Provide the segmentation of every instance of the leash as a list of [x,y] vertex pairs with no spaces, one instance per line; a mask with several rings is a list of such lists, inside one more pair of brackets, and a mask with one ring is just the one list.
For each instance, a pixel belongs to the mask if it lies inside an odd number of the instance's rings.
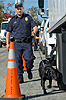
[[[35,40],[35,41],[39,54],[42,61],[43,67],[44,65],[43,59],[41,55],[40,50],[38,47],[36,39]],[[34,37],[35,39],[35,36]]]

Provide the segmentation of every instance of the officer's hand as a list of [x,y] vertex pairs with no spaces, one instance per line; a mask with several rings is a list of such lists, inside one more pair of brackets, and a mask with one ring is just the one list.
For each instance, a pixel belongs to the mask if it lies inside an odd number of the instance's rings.
[[35,36],[36,36],[36,34],[33,30],[32,32],[32,35]]
[[6,44],[6,49],[9,51],[10,44]]

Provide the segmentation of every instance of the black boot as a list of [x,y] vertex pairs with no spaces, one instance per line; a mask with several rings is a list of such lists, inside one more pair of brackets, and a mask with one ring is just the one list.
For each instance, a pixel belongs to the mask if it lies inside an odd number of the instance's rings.
[[23,74],[20,74],[18,75],[19,83],[24,83],[23,76]]
[[27,69],[28,77],[30,79],[32,79],[32,74],[31,69]]

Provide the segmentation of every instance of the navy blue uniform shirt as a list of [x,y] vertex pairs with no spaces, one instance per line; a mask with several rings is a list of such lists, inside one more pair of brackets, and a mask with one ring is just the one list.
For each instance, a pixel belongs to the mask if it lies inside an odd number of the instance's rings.
[[16,15],[12,17],[8,24],[6,31],[11,32],[13,31],[14,32],[13,35],[15,39],[24,39],[29,36],[31,36],[31,26],[33,29],[34,26],[38,26],[36,22],[34,21],[30,15],[23,13],[24,14],[20,17],[19,17]]

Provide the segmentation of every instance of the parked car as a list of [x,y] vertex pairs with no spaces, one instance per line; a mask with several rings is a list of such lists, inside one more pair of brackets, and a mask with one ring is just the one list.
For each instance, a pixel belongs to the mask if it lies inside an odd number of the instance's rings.
[[43,32],[42,39],[42,52],[44,53],[45,51],[45,57],[47,57],[50,53],[54,46],[55,44],[56,46],[56,34],[55,33],[53,34],[49,34],[49,17],[46,21]]
[[[5,47],[6,43],[6,32],[7,34],[6,28],[8,24],[9,21],[10,21],[10,17],[8,21],[6,21],[1,23],[1,27],[0,40],[0,46],[1,48],[3,44]],[[10,39],[14,38],[13,37],[13,31],[10,36]]]
[[39,34],[39,47],[42,52],[42,38],[44,27],[46,20],[43,20],[41,23]]

